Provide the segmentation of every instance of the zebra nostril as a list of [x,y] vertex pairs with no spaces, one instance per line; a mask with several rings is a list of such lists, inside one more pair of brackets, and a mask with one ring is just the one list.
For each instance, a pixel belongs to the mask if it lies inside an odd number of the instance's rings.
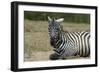
[[57,37],[53,38],[56,39],[57,39]]
[[50,38],[54,41],[56,41],[57,38],[55,37]]

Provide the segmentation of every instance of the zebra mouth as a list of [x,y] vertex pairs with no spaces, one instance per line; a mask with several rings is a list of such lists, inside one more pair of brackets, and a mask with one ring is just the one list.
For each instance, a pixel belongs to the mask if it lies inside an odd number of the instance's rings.
[[53,40],[55,43],[57,40],[57,38],[53,38],[50,40]]
[[56,41],[57,39],[57,37],[53,37],[52,39],[51,37],[51,40]]

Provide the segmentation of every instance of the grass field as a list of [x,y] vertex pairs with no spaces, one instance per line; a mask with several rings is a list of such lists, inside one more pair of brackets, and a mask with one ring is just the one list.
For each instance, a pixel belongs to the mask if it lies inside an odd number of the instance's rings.
[[[45,60],[49,60],[49,55],[53,52],[52,49],[53,49],[50,44],[49,40],[48,29],[48,23],[45,21],[39,21],[25,20],[24,23],[25,27],[24,25],[24,41],[25,39],[24,44],[24,61],[38,61]],[[71,32],[76,31],[89,31],[90,26],[89,24],[77,23],[62,23],[64,30]]]

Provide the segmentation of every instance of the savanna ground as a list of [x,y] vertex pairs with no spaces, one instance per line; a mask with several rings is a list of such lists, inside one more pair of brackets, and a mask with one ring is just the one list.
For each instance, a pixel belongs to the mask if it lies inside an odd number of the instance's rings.
[[[50,42],[48,32],[48,22],[44,21],[39,21],[29,20],[25,19],[24,24],[25,25],[24,28],[24,41],[25,39],[24,44],[24,61],[38,61],[49,60],[50,53],[51,55],[53,52],[53,48],[51,46],[49,40]],[[89,31],[90,25],[85,23],[68,23],[64,22],[62,23],[64,30],[72,32],[75,31]]]

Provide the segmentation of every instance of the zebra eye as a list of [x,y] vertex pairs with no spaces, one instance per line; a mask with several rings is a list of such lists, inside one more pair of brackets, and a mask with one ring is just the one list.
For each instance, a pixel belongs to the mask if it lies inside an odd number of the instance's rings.
[[58,32],[58,28],[57,30],[54,31],[57,32]]
[[56,31],[59,31],[59,28],[56,28]]

